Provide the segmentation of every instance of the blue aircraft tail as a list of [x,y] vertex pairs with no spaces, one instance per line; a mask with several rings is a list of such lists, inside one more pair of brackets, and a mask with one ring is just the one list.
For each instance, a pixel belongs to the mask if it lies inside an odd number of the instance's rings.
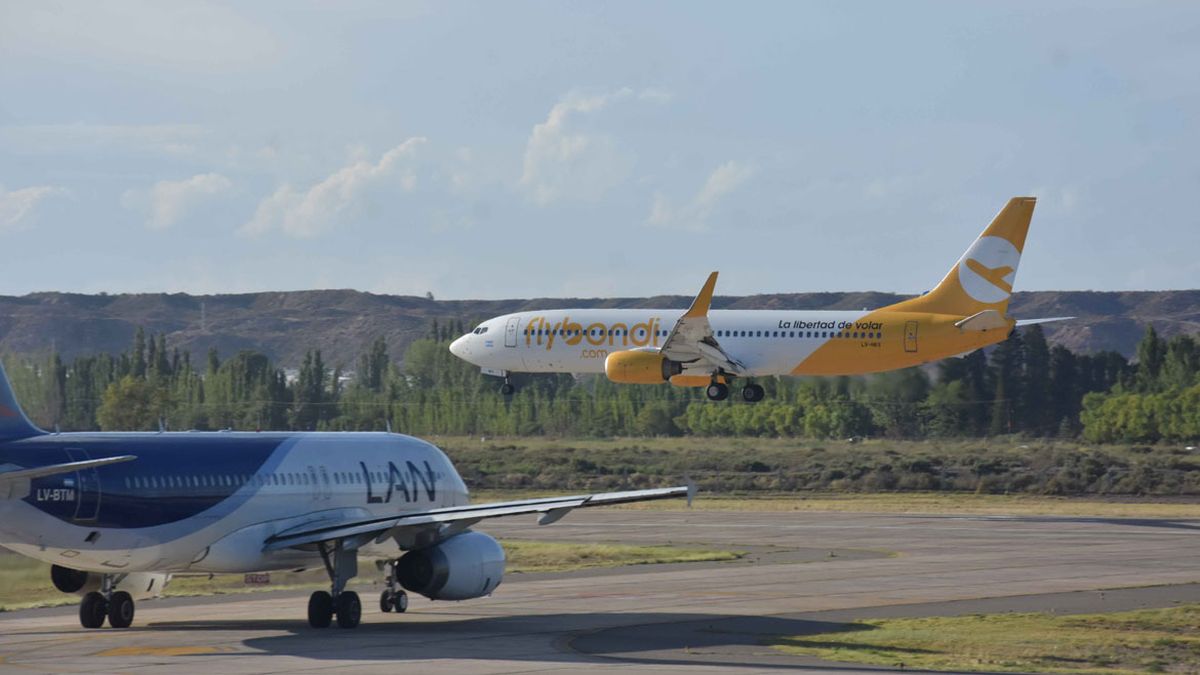
[[13,393],[11,385],[2,364],[0,364],[0,441],[14,440],[46,433],[31,422],[20,408]]

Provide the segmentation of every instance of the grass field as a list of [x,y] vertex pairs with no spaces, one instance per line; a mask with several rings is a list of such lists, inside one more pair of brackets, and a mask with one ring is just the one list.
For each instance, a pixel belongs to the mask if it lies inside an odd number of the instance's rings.
[[791,438],[713,437],[588,439],[431,437],[450,455],[469,486],[476,489],[595,491],[661,486],[689,478],[709,493],[758,495],[763,494],[929,492],[985,495],[1179,497],[1200,501],[1200,452],[1179,445],[1089,445],[1084,443],[1002,437],[990,439],[905,441],[881,439],[825,441]]
[[[506,574],[571,571],[588,568],[667,563],[734,560],[742,555],[737,552],[712,549],[669,546],[635,546],[609,543],[581,544],[520,540],[503,540],[507,559]],[[76,603],[79,597],[58,592],[50,582],[49,565],[13,554],[0,553],[0,611]],[[271,573],[271,584],[259,586],[245,586],[243,575],[181,576],[172,579],[165,592],[166,596],[216,595],[260,590],[315,589],[327,586],[327,577],[321,569],[300,573]],[[363,563],[354,584],[358,586],[378,585],[379,581],[373,566]]]
[[938,618],[872,620],[849,625],[842,631],[777,639],[770,644],[782,651],[833,660],[917,669],[952,671],[985,671],[1119,674],[1153,672],[1200,673],[1200,605],[1184,605],[1172,608],[1103,614],[1059,616],[1043,613],[1004,614]]
[[[1189,500],[1111,497],[1063,497],[1028,495],[982,495],[969,493],[927,492],[861,494],[853,493],[827,493],[736,495],[708,493],[701,491],[696,496],[690,508],[698,510],[779,512],[833,512],[1013,516],[1045,515],[1090,517],[1187,519],[1200,518],[1200,503]],[[472,490],[472,500],[498,501],[567,494],[574,494],[563,490]],[[674,499],[621,505],[608,508],[643,510],[683,511],[689,508],[684,499]]]

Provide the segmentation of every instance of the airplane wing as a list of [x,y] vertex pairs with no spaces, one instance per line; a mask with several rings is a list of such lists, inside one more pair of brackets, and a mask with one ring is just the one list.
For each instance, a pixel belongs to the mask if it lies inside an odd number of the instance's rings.
[[0,499],[22,499],[28,494],[29,483],[32,479],[96,468],[107,465],[135,460],[137,456],[131,455],[113,457],[57,464],[26,469],[10,465],[0,466]]
[[1015,322],[1017,327],[1053,322],[1069,320],[1075,319],[1077,317],[1054,317],[1050,318],[1020,319]]
[[404,528],[438,528],[444,536],[461,531],[483,519],[531,513],[541,514],[538,520],[539,525],[547,525],[558,520],[574,509],[682,497],[687,497],[689,505],[694,494],[694,486],[678,487],[513,501],[465,505],[348,522],[308,525],[279,533],[267,539],[263,550],[274,550],[297,547],[344,539],[357,538],[364,542],[373,539],[381,541]]
[[660,349],[661,354],[672,360],[687,364],[694,364],[701,362],[735,375],[743,372],[744,367],[721,347],[715,338],[707,315],[710,307],[718,272],[713,271],[685,314],[680,317],[668,335]]

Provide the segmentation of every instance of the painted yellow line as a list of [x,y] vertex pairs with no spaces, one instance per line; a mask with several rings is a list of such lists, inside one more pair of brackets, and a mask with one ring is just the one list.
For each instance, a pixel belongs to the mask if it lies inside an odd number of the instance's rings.
[[129,646],[115,648],[100,652],[97,656],[180,656],[205,655],[234,652],[234,648],[218,646],[165,646],[161,647],[143,646]]

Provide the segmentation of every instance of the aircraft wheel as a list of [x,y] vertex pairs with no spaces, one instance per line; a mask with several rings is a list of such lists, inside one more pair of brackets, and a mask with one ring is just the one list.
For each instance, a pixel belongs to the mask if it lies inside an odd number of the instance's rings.
[[718,382],[714,382],[707,387],[706,394],[709,400],[718,401],[724,400],[728,397],[729,389],[726,384]]
[[512,383],[506,382],[500,386],[500,393],[505,396],[511,396],[515,391],[515,387]]
[[400,591],[394,596],[393,603],[394,611],[401,613],[405,612],[408,607],[408,597],[406,591]]
[[391,613],[394,609],[395,595],[392,591],[386,590],[380,594],[380,610],[384,613]]
[[336,617],[339,628],[348,629],[357,627],[360,623],[362,610],[361,603],[358,594],[352,591],[345,591],[338,595],[336,602],[337,606]]
[[757,402],[762,400],[765,395],[765,391],[760,385],[754,384],[749,384],[744,387],[742,391],[743,399],[747,402]]
[[113,593],[108,603],[108,608],[107,615],[110,626],[114,628],[126,628],[131,625],[134,617],[135,609],[134,601],[129,593],[122,591],[118,591]]
[[308,605],[308,617],[309,625],[314,628],[325,628],[330,626],[333,616],[333,601],[331,595],[325,591],[316,591],[311,594]]
[[86,594],[83,598],[80,605],[80,622],[82,627],[93,629],[102,627],[108,612],[108,604],[104,597],[100,593],[92,591]]

